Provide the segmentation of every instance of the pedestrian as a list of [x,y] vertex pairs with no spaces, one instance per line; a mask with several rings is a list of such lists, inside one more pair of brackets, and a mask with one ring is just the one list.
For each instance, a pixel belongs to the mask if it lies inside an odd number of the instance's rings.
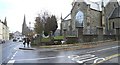
[[29,37],[28,39],[27,37],[27,47],[29,47],[30,41]]
[[23,44],[25,48],[26,42],[26,38],[23,38]]

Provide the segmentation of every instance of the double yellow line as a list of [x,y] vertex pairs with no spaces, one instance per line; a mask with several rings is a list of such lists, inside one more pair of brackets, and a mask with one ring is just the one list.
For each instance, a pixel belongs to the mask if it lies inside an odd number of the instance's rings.
[[96,65],[104,62],[113,58],[120,56],[120,54],[116,54],[109,56],[104,59],[106,60],[102,60],[92,65]]

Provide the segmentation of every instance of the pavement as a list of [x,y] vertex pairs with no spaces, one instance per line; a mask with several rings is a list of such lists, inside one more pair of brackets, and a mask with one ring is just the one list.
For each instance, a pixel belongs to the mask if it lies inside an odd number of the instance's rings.
[[0,44],[0,64],[2,64],[2,44]]

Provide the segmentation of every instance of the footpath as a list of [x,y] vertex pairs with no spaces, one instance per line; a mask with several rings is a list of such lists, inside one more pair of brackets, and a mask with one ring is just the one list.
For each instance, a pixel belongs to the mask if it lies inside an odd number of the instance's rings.
[[103,46],[111,44],[120,43],[120,41],[118,42],[119,41],[107,40],[105,41],[91,42],[86,43],[82,43],[68,44],[58,45],[44,46],[34,46],[31,48],[39,49],[41,51],[45,51],[58,50],[67,50],[65,51],[69,50],[72,50],[85,49],[93,48],[101,46]]

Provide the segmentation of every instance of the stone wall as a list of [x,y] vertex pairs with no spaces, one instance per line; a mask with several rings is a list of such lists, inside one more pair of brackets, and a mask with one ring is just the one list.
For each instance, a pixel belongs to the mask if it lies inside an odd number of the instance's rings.
[[[83,38],[84,42],[93,42],[98,41],[109,40],[116,40],[116,36],[114,35],[100,35],[102,36],[98,35],[83,35]],[[103,38],[102,40],[101,40],[98,38],[99,36]]]
[[87,23],[85,25],[84,30],[84,34],[96,34],[97,33],[96,29],[98,28],[96,27],[100,27],[101,21],[101,12],[93,9],[91,9],[88,11],[87,18]]
[[[103,41],[108,40],[117,40],[116,35],[83,35],[83,41],[81,42],[80,39],[82,38],[74,37],[67,37],[66,39],[66,43],[80,43],[91,42]],[[104,38],[102,40],[98,38],[100,37]],[[120,37],[119,36],[119,38],[120,38]]]

